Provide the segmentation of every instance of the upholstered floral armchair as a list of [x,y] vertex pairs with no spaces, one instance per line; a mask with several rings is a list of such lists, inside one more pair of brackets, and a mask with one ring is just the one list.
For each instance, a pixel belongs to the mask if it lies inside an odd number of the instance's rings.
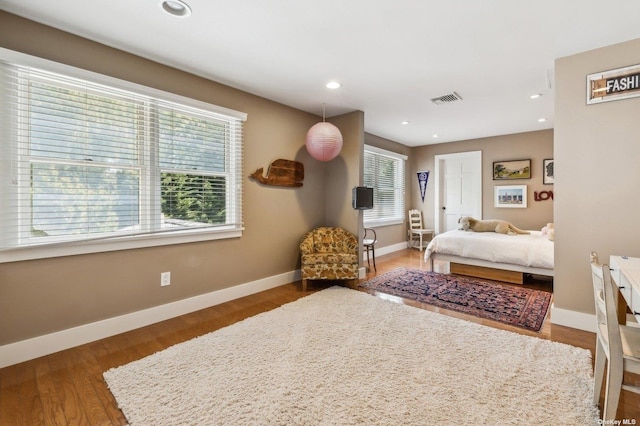
[[300,244],[301,260],[302,290],[306,292],[307,280],[350,280],[358,278],[358,248],[359,244],[357,238],[351,233],[341,228],[335,227],[319,227],[305,234]]

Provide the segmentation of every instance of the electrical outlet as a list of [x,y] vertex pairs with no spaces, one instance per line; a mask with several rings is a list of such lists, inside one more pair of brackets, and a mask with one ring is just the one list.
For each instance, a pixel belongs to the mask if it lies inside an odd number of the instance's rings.
[[164,272],[162,273],[161,274],[161,286],[167,286],[171,284],[171,273],[169,272]]

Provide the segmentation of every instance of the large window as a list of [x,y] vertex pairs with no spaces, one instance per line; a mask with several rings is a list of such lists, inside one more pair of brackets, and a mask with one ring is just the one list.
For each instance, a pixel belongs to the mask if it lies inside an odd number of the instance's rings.
[[[36,59],[6,51],[0,51],[0,157],[0,260],[13,260],[17,248],[38,247],[41,251],[36,257],[64,254],[64,247],[83,245],[85,252],[89,242],[95,251],[235,236],[239,236],[242,228],[241,160],[243,114],[155,90],[65,67],[63,73],[46,70],[48,62],[42,61],[40,69],[25,63]],[[49,247],[52,254],[42,254],[42,247]],[[104,244],[115,243],[110,249]]]
[[364,153],[364,186],[374,187],[374,209],[364,211],[364,223],[368,226],[399,224],[403,222],[405,214],[405,164],[406,156],[370,146],[365,146]]

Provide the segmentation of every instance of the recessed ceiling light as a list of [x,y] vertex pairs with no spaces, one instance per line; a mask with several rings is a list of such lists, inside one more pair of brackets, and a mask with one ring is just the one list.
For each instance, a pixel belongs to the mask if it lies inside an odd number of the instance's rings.
[[541,94],[534,94],[530,96],[530,99],[536,99],[541,97],[543,95]]
[[437,134],[433,134],[432,136],[433,138],[437,138],[440,136]]
[[191,13],[191,9],[186,3],[181,0],[163,0],[161,5],[164,11],[174,16],[181,17],[188,17]]
[[402,121],[401,124],[404,125],[408,125],[409,123],[409,121]]
[[326,86],[327,88],[332,89],[337,89],[341,87],[341,83],[340,83],[336,81],[331,81],[326,84]]
[[541,122],[545,122],[548,120],[545,118],[542,118],[538,119],[538,122],[543,123]]

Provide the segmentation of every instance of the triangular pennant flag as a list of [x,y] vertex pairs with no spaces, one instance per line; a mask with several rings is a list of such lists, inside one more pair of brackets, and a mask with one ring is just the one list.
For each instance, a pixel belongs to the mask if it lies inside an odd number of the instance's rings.
[[418,181],[419,183],[420,191],[422,202],[424,202],[427,185],[429,175],[429,171],[424,171],[420,172],[417,172]]

